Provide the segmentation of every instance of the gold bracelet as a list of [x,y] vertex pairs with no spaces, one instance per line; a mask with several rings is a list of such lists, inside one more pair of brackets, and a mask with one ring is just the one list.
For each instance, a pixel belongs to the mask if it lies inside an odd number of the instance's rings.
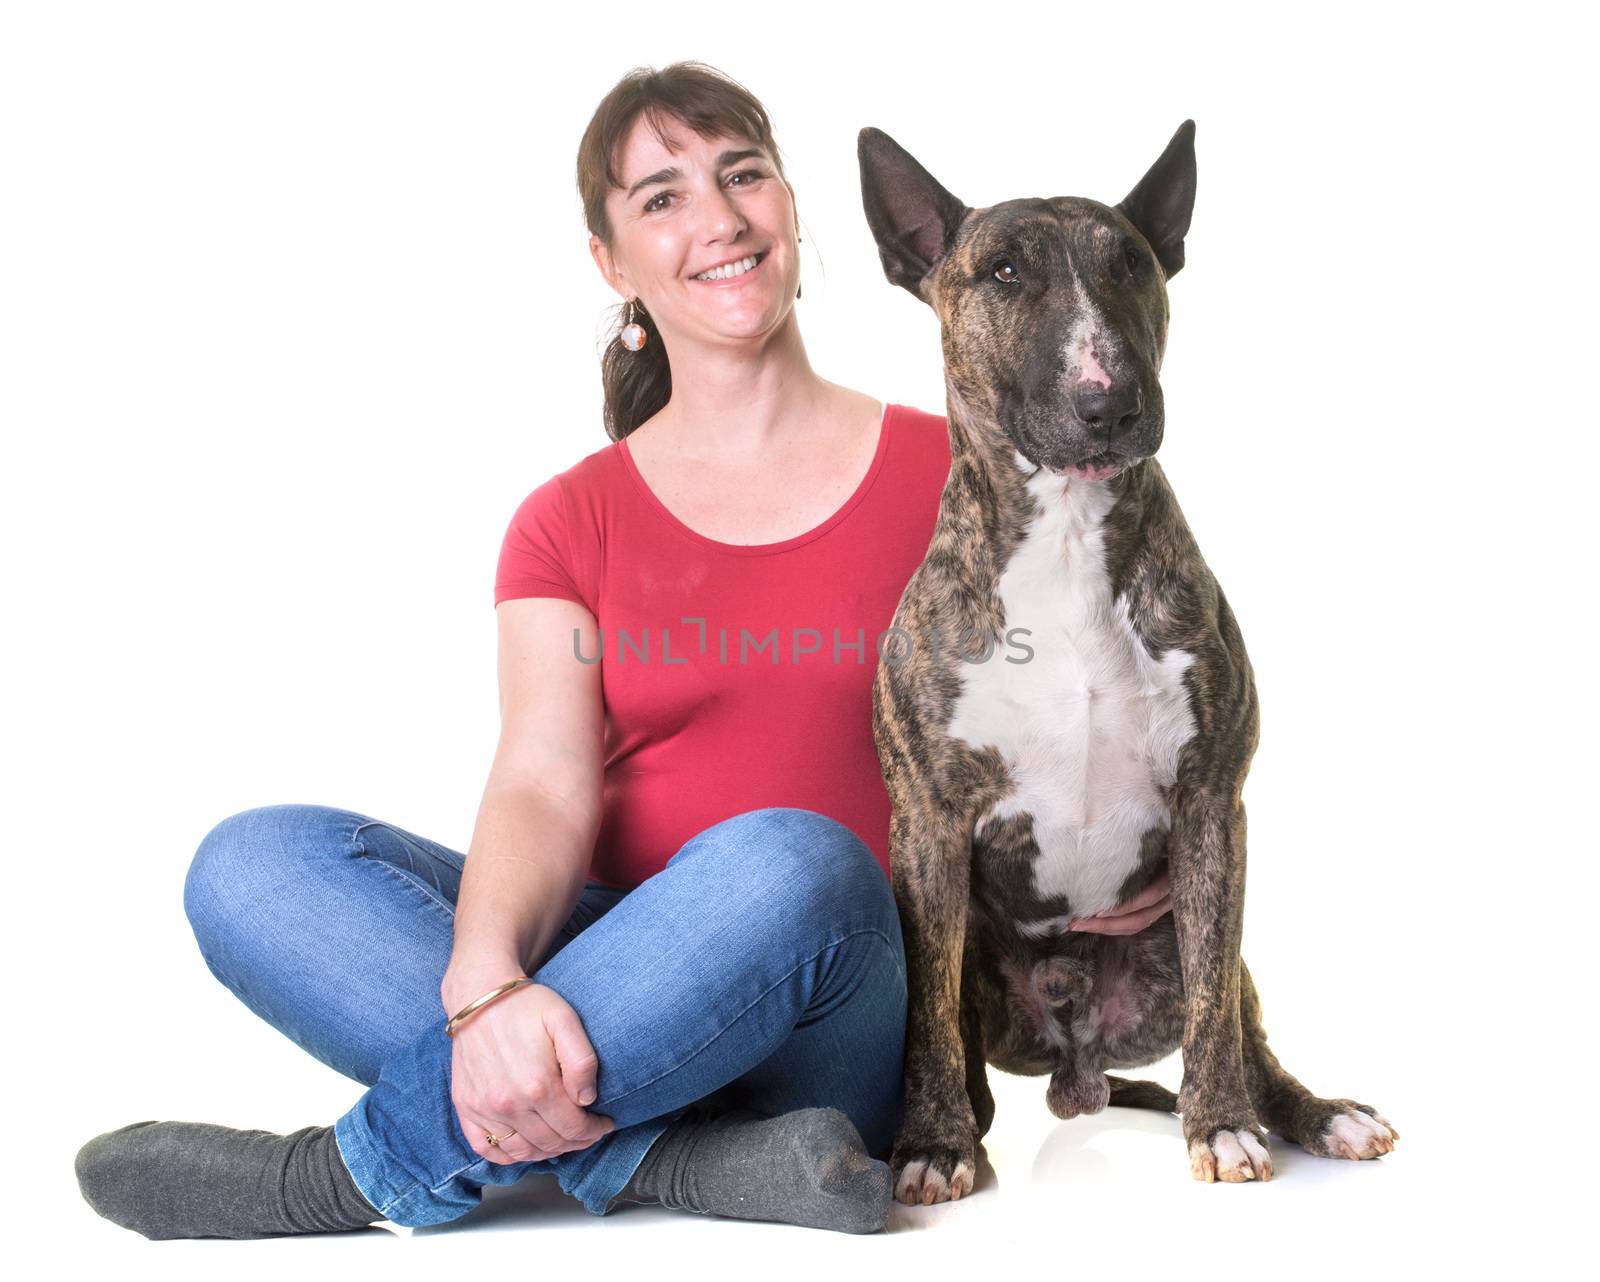
[[496,999],[521,986],[534,983],[534,978],[527,976],[521,976],[502,985],[470,1002],[447,1021],[446,1029],[447,1035],[454,1037],[458,1025],[469,1016]]

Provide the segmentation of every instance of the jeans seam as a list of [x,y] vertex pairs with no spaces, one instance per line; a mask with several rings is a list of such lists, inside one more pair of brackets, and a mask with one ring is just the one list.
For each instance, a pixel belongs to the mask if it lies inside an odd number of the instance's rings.
[[399,880],[419,892],[427,903],[439,911],[446,920],[453,923],[455,915],[454,907],[443,899],[427,886],[369,851],[360,839],[360,833],[369,827],[382,826],[394,831],[392,827],[380,821],[368,821],[358,826],[351,835],[355,855],[382,869],[389,875]]
[[[738,1012],[728,1024],[680,1062],[649,1080],[604,1101],[607,1107],[615,1106],[616,1101],[643,1090],[673,1072],[678,1071],[709,1048],[762,999],[792,976],[797,970],[813,961],[825,951],[859,935],[877,935],[894,953],[893,942],[885,932],[875,927],[869,927],[850,932],[821,946],[810,956],[800,961]],[[479,1156],[475,1160],[447,1175],[429,1189],[433,1195],[473,1167],[489,1160]],[[548,1159],[533,1159],[528,1165]],[[459,1117],[452,1117],[456,1124],[459,1130]]]

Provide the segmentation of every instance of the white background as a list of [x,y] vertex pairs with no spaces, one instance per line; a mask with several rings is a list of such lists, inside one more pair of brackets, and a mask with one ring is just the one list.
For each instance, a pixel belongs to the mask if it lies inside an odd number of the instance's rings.
[[[1415,1265],[1554,1260],[1564,1248],[1592,1130],[1593,700],[1592,101],[1580,95],[1580,34],[1557,6],[1160,7],[1111,4],[861,6],[304,4],[6,4],[0,39],[0,231],[3,376],[9,1023],[7,1184],[11,1243],[98,1271],[249,1277],[382,1267],[386,1276],[569,1275],[599,1259],[618,1270],[1003,1268],[1028,1276],[1397,1272]],[[1043,1109],[1043,1082],[994,1076],[1000,1107],[984,1186],[970,1203],[895,1212],[894,1233],[867,1239],[640,1209],[595,1220],[538,1179],[447,1230],[249,1243],[151,1243],[96,1218],[77,1196],[70,1159],[91,1134],[143,1118],[187,1118],[282,1130],[335,1119],[360,1092],[253,1016],[205,970],[180,907],[186,863],[212,824],[246,807],[294,800],[355,808],[465,850],[496,733],[491,582],[501,534],[518,501],[545,478],[604,445],[597,354],[615,300],[590,262],[572,175],[577,141],[597,101],[630,66],[705,59],[749,85],[771,111],[805,227],[803,333],[821,375],[886,399],[944,412],[935,317],[882,276],[860,207],[855,131],[884,128],[969,205],[1060,193],[1122,198],[1186,116],[1196,118],[1199,184],[1186,268],[1172,282],[1163,466],[1243,629],[1261,693],[1263,735],[1248,785],[1250,871],[1245,943],[1277,1052],[1314,1090],[1371,1101],[1401,1128],[1399,1150],[1376,1164],[1316,1161],[1280,1143],[1270,1186],[1201,1186],[1190,1179],[1176,1120],[1122,1111],[1060,1124]]]

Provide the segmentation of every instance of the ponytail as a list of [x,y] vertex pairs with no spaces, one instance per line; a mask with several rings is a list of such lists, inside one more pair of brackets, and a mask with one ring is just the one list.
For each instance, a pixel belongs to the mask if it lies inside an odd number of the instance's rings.
[[[645,329],[646,344],[635,352],[623,343],[618,332],[613,332],[601,357],[601,369],[604,392],[604,426],[611,441],[619,441],[662,409],[671,397],[671,373],[666,348],[647,310],[637,298],[633,303],[633,319]],[[619,331],[625,303],[617,307]]]

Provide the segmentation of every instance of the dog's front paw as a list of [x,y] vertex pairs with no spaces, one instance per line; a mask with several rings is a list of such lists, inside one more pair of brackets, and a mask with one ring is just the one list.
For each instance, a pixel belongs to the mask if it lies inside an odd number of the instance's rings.
[[1301,1144],[1306,1150],[1318,1156],[1356,1160],[1377,1158],[1393,1150],[1398,1136],[1398,1130],[1369,1106],[1347,1099],[1317,1100],[1321,1114],[1313,1125],[1305,1127],[1303,1133],[1310,1137]]
[[903,1125],[890,1159],[895,1198],[901,1203],[915,1205],[957,1200],[973,1191],[976,1170],[976,1124],[970,1116],[933,1125]]
[[1205,1182],[1242,1182],[1271,1180],[1273,1172],[1271,1158],[1263,1137],[1252,1124],[1237,1123],[1216,1127],[1203,1125],[1197,1128],[1185,1125],[1192,1176]]

